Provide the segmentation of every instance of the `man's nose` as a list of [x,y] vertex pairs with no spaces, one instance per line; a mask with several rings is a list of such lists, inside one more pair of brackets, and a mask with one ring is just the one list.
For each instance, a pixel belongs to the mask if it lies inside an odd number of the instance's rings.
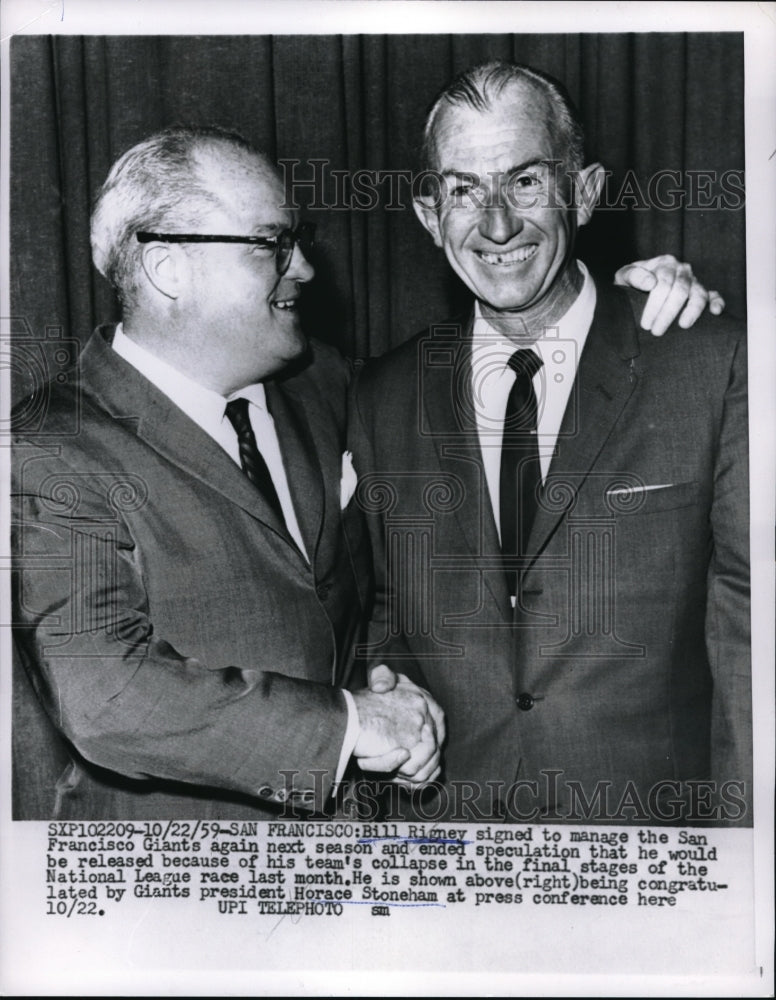
[[314,276],[315,272],[313,267],[307,259],[297,243],[294,247],[289,267],[283,277],[289,279],[299,282],[309,282]]
[[482,209],[479,227],[480,233],[493,243],[502,244],[507,244],[512,238],[520,233],[524,224],[521,213],[512,206],[508,202],[503,196],[496,196],[493,202]]

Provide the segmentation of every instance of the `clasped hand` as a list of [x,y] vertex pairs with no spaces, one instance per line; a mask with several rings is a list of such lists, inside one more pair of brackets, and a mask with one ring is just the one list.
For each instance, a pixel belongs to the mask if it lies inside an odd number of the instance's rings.
[[429,693],[401,674],[396,674],[384,664],[371,669],[368,687],[353,693],[359,717],[360,731],[354,754],[361,769],[370,772],[395,773],[393,780],[404,787],[415,788],[435,780],[440,772],[441,747],[445,737],[444,713]]

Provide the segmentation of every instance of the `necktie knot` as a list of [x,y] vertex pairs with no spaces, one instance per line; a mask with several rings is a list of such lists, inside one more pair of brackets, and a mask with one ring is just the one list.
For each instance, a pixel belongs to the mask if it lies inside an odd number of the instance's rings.
[[230,400],[226,405],[225,412],[239,438],[244,433],[251,428],[249,416],[249,401],[244,396]]
[[512,354],[507,363],[508,367],[512,369],[518,376],[524,375],[533,380],[533,378],[543,365],[542,359],[532,349],[518,349]]
[[543,365],[543,360],[531,349],[520,349],[513,353],[507,364],[516,374],[516,378],[508,396],[504,424],[504,443],[514,443],[511,435],[535,434],[537,426],[537,400],[532,382],[533,378]]

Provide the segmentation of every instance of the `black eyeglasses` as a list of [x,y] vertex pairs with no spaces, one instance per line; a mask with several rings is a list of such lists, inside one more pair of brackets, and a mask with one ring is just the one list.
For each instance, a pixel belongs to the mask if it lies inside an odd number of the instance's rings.
[[277,273],[280,277],[285,274],[290,265],[295,246],[299,246],[304,256],[307,257],[314,244],[315,225],[311,223],[301,223],[294,229],[286,229],[273,237],[200,234],[180,234],[158,233],[142,231],[136,233],[137,240],[141,243],[147,243],[155,241],[171,243],[222,243],[247,244],[265,248],[274,248]]

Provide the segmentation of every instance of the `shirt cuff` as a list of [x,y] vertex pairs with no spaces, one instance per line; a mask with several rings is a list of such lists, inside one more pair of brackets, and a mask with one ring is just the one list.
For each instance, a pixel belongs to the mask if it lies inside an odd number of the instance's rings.
[[349,691],[341,689],[347,705],[348,719],[332,792],[335,794],[343,778],[347,765],[352,754],[359,736],[360,728],[358,713],[353,696]]

